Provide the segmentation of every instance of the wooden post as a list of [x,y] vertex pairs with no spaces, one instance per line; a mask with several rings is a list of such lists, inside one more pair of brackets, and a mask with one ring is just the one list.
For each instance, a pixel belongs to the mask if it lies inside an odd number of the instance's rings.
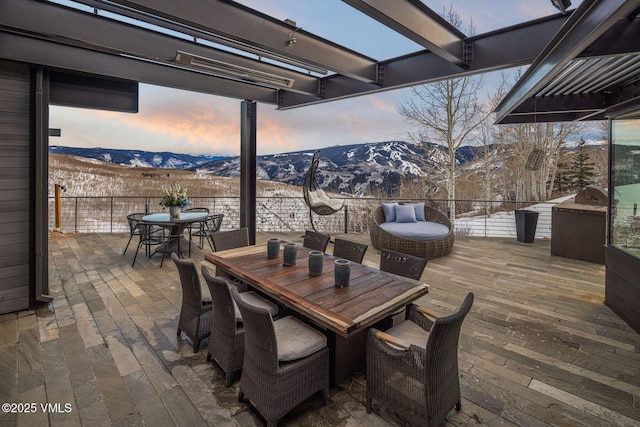
[[61,201],[60,186],[59,184],[55,184],[54,188],[55,204],[55,227],[58,231],[61,227]]

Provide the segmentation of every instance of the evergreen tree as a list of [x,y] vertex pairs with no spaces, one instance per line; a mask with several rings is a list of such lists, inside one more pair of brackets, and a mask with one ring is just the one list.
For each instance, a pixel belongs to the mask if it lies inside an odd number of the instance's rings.
[[572,164],[572,171],[571,175],[572,189],[579,190],[590,184],[594,183],[596,177],[595,164],[591,159],[589,153],[583,149],[585,141],[581,140],[578,151]]
[[571,153],[563,143],[559,148],[557,166],[555,172],[553,187],[556,191],[564,194],[573,189],[572,178],[572,168]]

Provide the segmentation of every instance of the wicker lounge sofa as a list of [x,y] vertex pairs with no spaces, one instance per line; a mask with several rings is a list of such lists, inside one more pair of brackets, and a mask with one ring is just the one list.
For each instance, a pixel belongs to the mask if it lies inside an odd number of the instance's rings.
[[[444,214],[431,207],[424,206],[424,220],[418,219],[414,222],[409,222],[396,225],[394,220],[388,222],[382,205],[374,209],[370,226],[370,234],[372,245],[377,249],[387,249],[428,259],[445,256],[450,252],[454,242],[454,235],[450,220]],[[405,237],[393,233],[387,230],[392,230],[400,228],[410,233],[402,233]],[[389,209],[389,203],[384,207]],[[386,221],[388,226],[383,225]],[[418,204],[421,208],[423,204]],[[432,234],[434,228],[436,232]],[[448,230],[444,229],[443,224]],[[419,234],[424,231],[423,235]]]

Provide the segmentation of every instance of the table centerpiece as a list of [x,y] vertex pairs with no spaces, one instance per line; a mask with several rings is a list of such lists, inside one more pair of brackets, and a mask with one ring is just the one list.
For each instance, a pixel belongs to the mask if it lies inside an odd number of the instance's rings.
[[169,208],[170,216],[171,219],[180,219],[180,210],[185,207],[191,205],[192,202],[188,199],[186,186],[179,183],[175,183],[172,185],[167,185],[162,188],[163,196],[159,204],[165,208]]

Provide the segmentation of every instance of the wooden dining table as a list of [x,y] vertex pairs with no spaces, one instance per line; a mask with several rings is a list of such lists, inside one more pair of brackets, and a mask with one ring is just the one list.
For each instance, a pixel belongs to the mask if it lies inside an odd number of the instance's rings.
[[290,309],[299,317],[322,329],[327,336],[330,353],[331,384],[338,384],[364,366],[365,356],[366,330],[427,293],[430,289],[427,284],[356,263],[351,263],[350,284],[343,288],[335,286],[334,273],[334,263],[337,258],[328,254],[324,254],[323,273],[319,276],[309,276],[308,257],[310,249],[299,246],[296,265],[284,267],[281,253],[278,259],[267,259],[267,244],[250,246],[206,254],[205,259],[246,283],[256,290],[270,297],[280,304]]

